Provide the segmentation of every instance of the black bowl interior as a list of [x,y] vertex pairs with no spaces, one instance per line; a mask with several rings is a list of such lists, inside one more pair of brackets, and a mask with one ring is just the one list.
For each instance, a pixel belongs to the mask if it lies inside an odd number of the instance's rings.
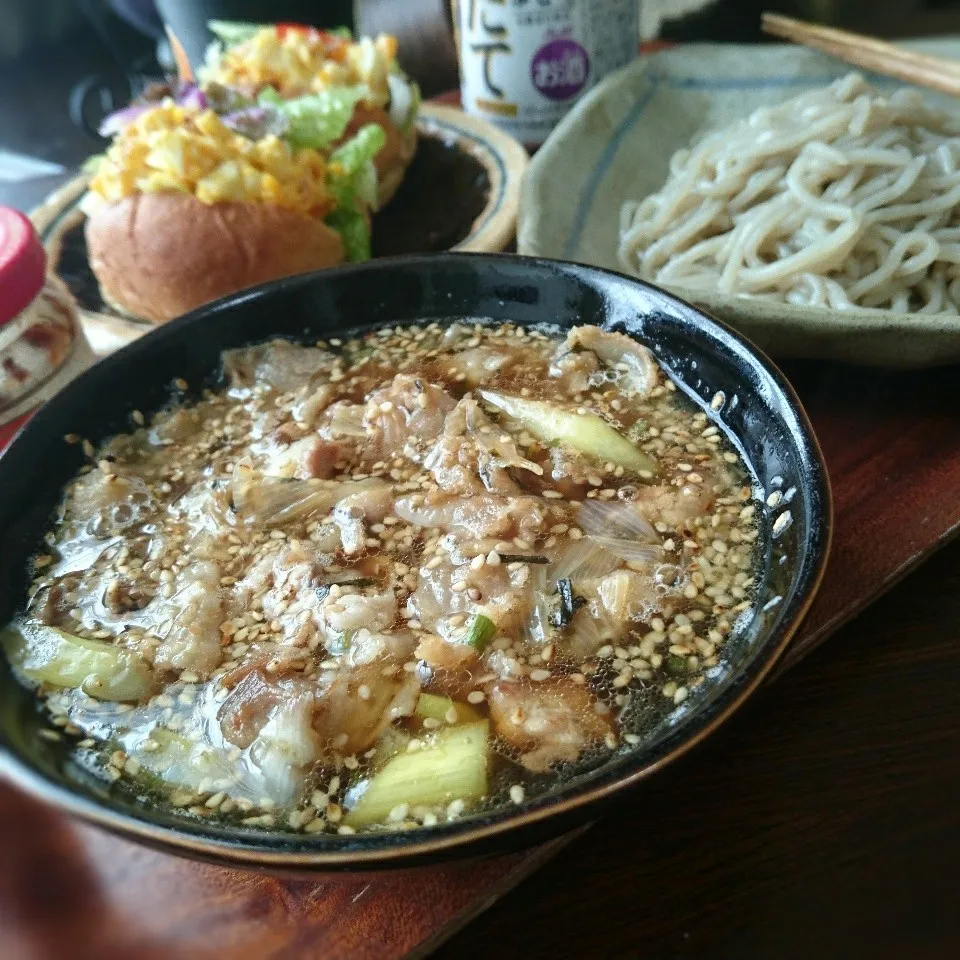
[[63,748],[36,736],[43,719],[33,695],[18,684],[4,661],[0,665],[0,758],[16,780],[69,809],[147,841],[209,858],[312,869],[366,866],[496,849],[538,838],[596,813],[596,804],[698,741],[753,687],[784,646],[819,583],[829,543],[830,497],[819,449],[788,385],[739,335],[664,292],[609,272],[569,264],[508,256],[448,255],[391,259],[284,280],[221,300],[159,329],[103,361],[64,390],[36,415],[0,460],[0,624],[22,604],[27,558],[35,549],[66,482],[84,462],[81,449],[62,440],[68,432],[96,441],[129,427],[131,410],[154,411],[169,401],[173,378],[183,377],[196,389],[216,374],[222,350],[279,335],[307,341],[380,325],[464,317],[567,326],[586,322],[624,331],[646,342],[681,389],[718,424],[746,457],[762,514],[758,604],[741,619],[720,663],[688,700],[659,719],[639,746],[622,749],[601,767],[585,772],[555,791],[508,811],[497,811],[426,831],[347,837],[258,832],[190,821],[145,805],[128,791],[107,785],[80,770]]

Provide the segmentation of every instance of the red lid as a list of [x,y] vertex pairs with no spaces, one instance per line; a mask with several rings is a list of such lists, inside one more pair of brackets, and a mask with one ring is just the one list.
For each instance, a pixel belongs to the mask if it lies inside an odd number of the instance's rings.
[[29,219],[21,213],[10,208],[0,206],[0,326],[6,324],[26,308],[41,290],[45,281],[46,257],[44,249]]

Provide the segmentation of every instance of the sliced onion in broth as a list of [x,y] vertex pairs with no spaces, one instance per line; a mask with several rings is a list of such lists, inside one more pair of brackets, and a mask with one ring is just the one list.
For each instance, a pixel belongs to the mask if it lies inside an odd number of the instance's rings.
[[603,537],[615,539],[630,539],[659,544],[662,540],[653,525],[636,504],[587,500],[581,506],[579,516],[579,524],[584,533],[597,537]]

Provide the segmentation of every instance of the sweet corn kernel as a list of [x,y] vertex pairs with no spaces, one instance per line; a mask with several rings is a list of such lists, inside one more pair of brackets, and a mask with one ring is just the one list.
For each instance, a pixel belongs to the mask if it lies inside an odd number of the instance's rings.
[[272,135],[256,142],[232,132],[213,111],[186,110],[167,101],[144,113],[118,135],[90,183],[91,194],[110,204],[138,192],[184,192],[193,194],[204,203],[235,202],[271,203],[312,216],[324,216],[335,204],[326,187],[327,164],[320,152],[303,147],[294,152],[284,140]]
[[214,137],[224,137],[225,134],[232,134],[225,126],[215,112],[211,110],[205,110],[195,117],[193,121],[195,128],[201,133]]

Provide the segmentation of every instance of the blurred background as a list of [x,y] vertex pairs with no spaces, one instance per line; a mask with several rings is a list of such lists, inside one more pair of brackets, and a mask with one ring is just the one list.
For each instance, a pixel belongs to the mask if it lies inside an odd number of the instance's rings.
[[[172,68],[162,24],[170,24],[193,58],[200,58],[209,38],[204,25],[209,18],[301,22],[323,27],[347,25],[359,33],[390,32],[400,39],[400,61],[428,96],[457,87],[458,79],[449,0],[188,0],[0,0],[0,201],[28,210],[103,143],[94,132],[100,119]],[[760,41],[759,14],[764,8],[887,37],[960,33],[960,0],[720,0],[640,0],[642,35],[672,41]]]

